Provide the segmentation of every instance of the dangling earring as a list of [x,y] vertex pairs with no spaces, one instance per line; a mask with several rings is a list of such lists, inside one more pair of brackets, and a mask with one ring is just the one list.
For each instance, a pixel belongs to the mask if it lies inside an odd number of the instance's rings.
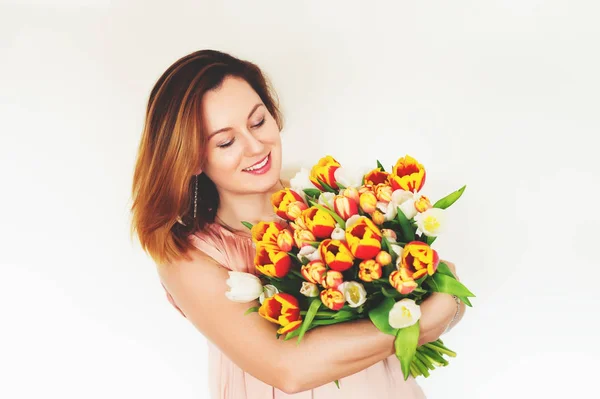
[[198,187],[198,175],[195,175],[195,185],[194,204],[194,219],[196,219],[197,211],[197,205]]

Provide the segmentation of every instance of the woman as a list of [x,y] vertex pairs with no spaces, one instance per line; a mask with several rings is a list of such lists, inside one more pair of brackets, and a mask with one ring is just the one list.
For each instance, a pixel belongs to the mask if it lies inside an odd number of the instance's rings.
[[[134,178],[133,226],[143,247],[154,259],[169,300],[209,341],[211,395],[215,398],[344,398],[353,397],[402,398],[424,398],[422,391],[412,378],[404,382],[398,360],[394,357],[393,336],[381,333],[368,319],[310,330],[299,347],[295,342],[275,339],[276,326],[255,314],[243,315],[247,308],[258,304],[238,304],[226,298],[228,270],[254,273],[252,240],[242,221],[275,220],[270,195],[284,186],[281,179],[281,116],[265,78],[256,65],[216,51],[197,51],[175,62],[160,78],[151,92]],[[422,304],[420,344],[433,341],[461,318],[465,307],[458,307],[450,295],[435,294]],[[339,380],[340,390],[333,382]]]

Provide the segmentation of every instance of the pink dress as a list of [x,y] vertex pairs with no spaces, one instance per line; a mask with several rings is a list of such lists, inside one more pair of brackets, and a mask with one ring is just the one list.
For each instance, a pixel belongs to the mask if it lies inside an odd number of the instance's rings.
[[[214,344],[207,340],[209,347],[209,381],[211,398],[218,399],[328,399],[345,398],[418,399],[425,398],[424,393],[412,377],[404,381],[398,359],[392,356],[359,372],[339,380],[340,389],[332,382],[314,389],[294,394],[287,394],[255,378],[241,369],[224,355]],[[254,273],[253,261],[255,252],[251,238],[237,235],[217,224],[211,224],[203,231],[190,236],[194,245],[229,270]],[[183,314],[167,291],[167,296],[172,305]]]

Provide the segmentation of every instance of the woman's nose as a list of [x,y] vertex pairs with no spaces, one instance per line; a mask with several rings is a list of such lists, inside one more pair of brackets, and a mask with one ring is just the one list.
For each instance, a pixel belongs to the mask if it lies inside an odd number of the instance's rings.
[[255,155],[264,153],[265,146],[263,142],[261,141],[250,132],[245,130],[244,135],[246,146],[246,153],[249,155]]

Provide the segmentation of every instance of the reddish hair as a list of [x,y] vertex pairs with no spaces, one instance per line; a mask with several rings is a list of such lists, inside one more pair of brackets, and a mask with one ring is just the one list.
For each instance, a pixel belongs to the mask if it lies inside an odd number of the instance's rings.
[[[167,69],[158,80],[150,93],[141,140],[137,155],[132,187],[132,234],[136,232],[143,249],[159,264],[165,264],[182,257],[187,257],[186,253],[192,247],[187,236],[213,222],[219,203],[219,197],[214,183],[203,173],[198,176],[198,193],[197,216],[193,216],[195,174],[199,167],[203,168],[206,161],[206,136],[201,115],[201,102],[205,92],[218,88],[226,76],[234,76],[244,79],[257,93],[282,130],[282,117],[275,99],[275,95],[266,77],[256,64],[233,57],[228,54],[212,50],[201,50],[182,57]],[[179,217],[183,223],[178,223]]]

